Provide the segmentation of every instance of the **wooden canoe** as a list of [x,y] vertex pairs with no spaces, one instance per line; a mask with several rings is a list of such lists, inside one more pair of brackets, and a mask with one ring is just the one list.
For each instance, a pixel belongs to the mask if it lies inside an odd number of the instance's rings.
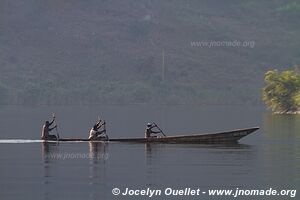
[[[215,133],[201,134],[186,135],[168,136],[164,137],[142,138],[130,138],[110,139],[107,141],[111,142],[116,142],[139,143],[235,143],[235,142],[259,129],[259,127],[254,127],[252,128],[240,129],[222,132]],[[87,141],[91,141],[87,139],[67,138],[62,138],[57,141],[83,142]],[[51,141],[51,140],[45,140],[45,142]],[[96,140],[99,141],[104,141],[102,140]],[[56,141],[57,140],[53,140],[52,141]],[[95,141],[94,139],[92,142]]]

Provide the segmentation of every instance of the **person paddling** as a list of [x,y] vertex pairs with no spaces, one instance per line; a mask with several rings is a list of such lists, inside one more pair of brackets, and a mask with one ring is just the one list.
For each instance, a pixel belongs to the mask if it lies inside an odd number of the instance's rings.
[[[157,134],[162,133],[162,132],[155,123],[147,123],[146,129],[145,132],[145,138],[158,137],[156,136],[152,136],[152,134]],[[155,131],[152,129],[157,128],[159,129],[159,131]]]
[[[99,119],[99,120],[91,129],[89,134],[89,138],[87,139],[92,140],[108,140],[108,136],[106,134],[106,126],[105,128],[106,123],[104,120],[102,124],[101,125],[102,120]],[[100,128],[103,128],[101,131]]]
[[50,128],[50,126],[54,123],[55,119],[55,116],[53,116],[53,118],[51,122],[47,121],[45,123],[42,128],[42,134],[41,139],[44,140],[57,140],[57,136],[56,135],[52,135],[48,134],[54,129],[57,128],[57,125],[53,126],[55,127]]

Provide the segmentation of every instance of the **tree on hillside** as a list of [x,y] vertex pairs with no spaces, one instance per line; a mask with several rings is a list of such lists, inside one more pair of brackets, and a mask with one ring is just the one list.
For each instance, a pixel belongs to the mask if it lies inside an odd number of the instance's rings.
[[300,110],[300,73],[296,70],[290,70],[279,72],[276,70],[269,70],[265,75],[265,81],[266,85],[263,89],[263,100],[266,104],[273,112],[282,113],[296,112]]

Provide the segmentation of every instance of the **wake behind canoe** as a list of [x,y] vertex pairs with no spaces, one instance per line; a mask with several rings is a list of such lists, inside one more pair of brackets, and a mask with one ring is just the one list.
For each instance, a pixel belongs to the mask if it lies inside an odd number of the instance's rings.
[[[254,132],[260,128],[258,127],[254,127],[252,128],[240,129],[222,132],[215,133],[201,134],[186,135],[170,136],[163,137],[141,138],[130,138],[110,139],[107,141],[111,142],[124,142],[131,143],[129,142],[136,143],[201,143],[230,143],[237,142],[242,138]],[[57,141],[75,142],[90,142],[92,141],[88,139],[72,138],[61,138]],[[106,140],[94,140],[93,141],[97,142]],[[57,140],[45,140],[45,142],[50,141],[55,141]]]

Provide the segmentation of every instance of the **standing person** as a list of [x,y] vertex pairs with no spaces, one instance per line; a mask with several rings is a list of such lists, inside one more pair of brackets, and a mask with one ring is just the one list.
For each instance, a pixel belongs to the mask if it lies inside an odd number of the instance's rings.
[[151,130],[156,127],[157,127],[157,125],[153,123],[147,123],[147,124],[145,132],[145,138],[158,137],[156,136],[152,136],[152,134],[158,134],[162,132],[160,131],[155,131]]
[[[108,136],[106,134],[106,129],[105,127],[106,123],[104,120],[102,124],[101,125],[102,120],[98,119],[100,120],[91,128],[89,135],[89,138],[88,139],[92,141],[95,140],[108,140]],[[103,130],[99,130],[102,126],[103,128]]]
[[52,128],[49,127],[54,123],[55,119],[55,116],[53,116],[53,118],[51,122],[47,121],[45,123],[43,126],[42,130],[42,134],[41,139],[44,140],[57,140],[57,136],[56,135],[52,135],[48,134],[54,129],[57,128],[57,125],[56,125]]

